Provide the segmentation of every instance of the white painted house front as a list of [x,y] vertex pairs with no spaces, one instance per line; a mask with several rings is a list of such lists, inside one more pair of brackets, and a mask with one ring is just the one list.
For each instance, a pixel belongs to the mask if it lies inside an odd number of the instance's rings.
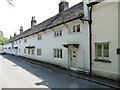
[[96,3],[91,4],[92,8],[92,74],[95,75],[104,77],[116,80],[120,80],[120,53],[118,53],[118,49],[120,49],[120,22],[119,24],[120,16],[119,17],[120,9],[120,0],[107,0],[103,0],[103,2],[98,3],[94,4]]
[[[83,4],[82,2],[70,8],[64,10],[60,9],[60,13],[53,17],[37,25],[36,24],[35,17],[32,17],[31,26],[32,27],[24,32],[22,32],[22,28],[23,29],[21,26],[21,34],[17,35],[16,35],[7,42],[6,43],[4,46],[6,52],[12,54],[25,57],[30,58],[37,60],[54,64],[59,65],[59,66],[71,69],[76,70],[84,71],[89,73],[89,30],[89,26],[87,22],[83,22],[79,19],[83,17]],[[59,5],[60,7],[58,8],[61,8],[62,4],[66,6],[68,3],[64,1],[62,1]]]

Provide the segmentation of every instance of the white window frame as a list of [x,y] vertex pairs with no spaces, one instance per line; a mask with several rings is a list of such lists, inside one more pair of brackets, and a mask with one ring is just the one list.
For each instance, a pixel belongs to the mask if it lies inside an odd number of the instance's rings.
[[[79,33],[81,32],[81,25],[79,24],[75,24],[77,25],[73,25],[70,30],[70,32],[69,30],[70,34]],[[78,33],[77,27],[78,29],[78,25],[80,30],[79,31]],[[75,30],[75,31],[74,32],[74,30]]]
[[54,48],[53,51],[53,57],[56,59],[62,59],[63,57],[63,50],[60,48]]
[[29,47],[28,49],[28,54],[30,54],[30,50],[31,51]]
[[35,49],[33,47],[31,50],[31,54],[34,55]]
[[61,37],[63,34],[63,30],[58,30],[54,32],[54,36],[57,37]]
[[37,48],[37,56],[42,56],[42,49],[41,48]]
[[[109,53],[110,49],[110,44],[108,43],[95,43],[95,55],[96,59],[105,60],[110,60],[110,59],[109,56],[110,57]],[[106,57],[104,55],[104,45],[108,45],[108,57]],[[98,45],[101,45],[101,55],[103,56],[99,57],[98,56],[98,47],[97,49]]]
[[40,33],[37,37],[37,40],[42,40],[42,35]]

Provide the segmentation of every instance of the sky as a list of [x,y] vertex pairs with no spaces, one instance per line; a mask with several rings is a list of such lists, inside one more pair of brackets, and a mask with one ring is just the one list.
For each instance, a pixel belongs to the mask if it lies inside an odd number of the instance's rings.
[[[9,37],[14,35],[14,32],[16,32],[16,34],[20,34],[19,33],[20,26],[23,26],[24,31],[30,28],[31,26],[31,17],[34,16],[36,17],[37,23],[38,24],[47,19],[59,13],[59,8],[58,4],[59,4],[61,0],[11,0],[14,2],[12,2],[14,6],[9,5],[6,0],[0,0],[0,31],[3,31],[4,37],[10,38]],[[70,7],[82,1],[83,0],[67,0],[65,1],[69,2],[69,7]]]

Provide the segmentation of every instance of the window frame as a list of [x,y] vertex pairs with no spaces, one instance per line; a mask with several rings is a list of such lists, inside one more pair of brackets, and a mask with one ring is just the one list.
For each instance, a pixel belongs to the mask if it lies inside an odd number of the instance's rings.
[[31,50],[31,54],[34,55],[35,49],[33,47]]
[[[95,59],[104,60],[110,61],[110,43],[108,42],[104,43],[95,43]],[[105,57],[104,50],[105,50],[104,47],[106,45],[108,45],[108,52],[107,50],[108,54],[108,57]],[[98,55],[98,45],[101,45],[101,57],[99,56]]]
[[42,40],[42,35],[40,33],[37,37],[37,40]]
[[[69,34],[80,33],[81,31],[81,25],[79,24],[75,24],[77,25],[72,25],[72,26],[69,32],[71,33]],[[78,29],[78,25],[79,27],[79,32]]]
[[37,48],[37,56],[42,56],[42,49],[41,48]]
[[31,51],[29,47],[28,49],[28,54],[30,54],[30,50]]
[[53,58],[56,59],[62,59],[63,57],[63,52],[62,48],[53,48]]
[[63,36],[63,30],[61,29],[62,30],[58,30],[54,31],[54,35],[55,37],[59,37]]

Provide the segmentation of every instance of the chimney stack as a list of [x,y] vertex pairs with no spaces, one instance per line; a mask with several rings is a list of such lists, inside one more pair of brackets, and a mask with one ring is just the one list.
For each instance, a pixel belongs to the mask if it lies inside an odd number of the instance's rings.
[[66,0],[61,0],[61,2],[59,4],[59,13],[69,8],[69,4],[70,3],[66,2]]
[[84,17],[85,19],[89,19],[89,10],[87,4],[89,4],[91,0],[83,0],[84,13]]
[[15,31],[14,33],[14,37],[17,35]]
[[35,26],[37,21],[35,20],[35,16],[32,16],[31,25],[31,27]]
[[12,38],[11,34],[10,36],[10,40]]
[[23,33],[23,27],[21,25],[20,30],[20,34]]

